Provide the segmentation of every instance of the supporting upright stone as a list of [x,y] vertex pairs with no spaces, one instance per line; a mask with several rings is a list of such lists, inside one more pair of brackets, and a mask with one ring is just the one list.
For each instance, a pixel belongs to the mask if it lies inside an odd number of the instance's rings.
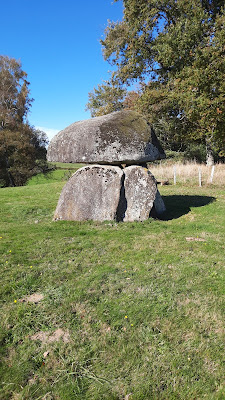
[[[50,143],[47,154],[48,161],[57,162],[81,162],[91,164],[78,170],[66,184],[60,196],[54,218],[58,220],[95,220],[142,221],[149,218],[152,207],[155,214],[159,215],[165,211],[165,206],[157,188],[156,180],[147,168],[147,162],[165,158],[165,154],[156,137],[153,129],[144,117],[134,111],[128,110],[124,110],[83,121],[76,122],[57,134]],[[121,170],[122,165],[128,167]]]
[[154,201],[154,205],[156,216],[160,216],[162,214],[166,211],[166,208],[163,200],[158,190],[157,189],[156,196]]
[[121,181],[123,176],[123,172],[119,167],[102,165],[88,165],[78,170],[69,180],[64,187],[60,196],[54,217],[55,220],[72,220],[76,221],[91,220],[101,221],[108,220],[112,220],[116,219],[117,210],[120,197],[121,185]]
[[157,184],[155,179],[148,169],[136,165],[128,167],[123,170],[125,175],[124,184],[123,202],[121,199],[120,201],[121,205],[120,210],[120,220],[123,220],[124,222],[131,221],[142,221],[148,219],[156,196],[157,190]]

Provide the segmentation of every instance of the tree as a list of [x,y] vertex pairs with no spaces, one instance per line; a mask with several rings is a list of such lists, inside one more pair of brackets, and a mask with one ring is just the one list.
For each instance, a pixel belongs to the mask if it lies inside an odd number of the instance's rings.
[[105,81],[100,85],[92,90],[94,91],[89,93],[89,101],[86,106],[86,110],[90,110],[92,118],[94,117],[107,114],[112,112],[121,110],[123,107],[123,101],[125,96],[126,90],[112,81]]
[[27,74],[22,70],[20,62],[12,58],[5,56],[0,56],[0,187],[9,186],[19,186],[25,184],[30,177],[40,172],[48,172],[49,168],[46,159],[46,147],[48,140],[44,132],[39,131],[30,126],[27,120],[27,115],[31,105],[32,100],[29,96],[29,83],[27,80]]
[[128,85],[135,81],[140,83],[139,95],[135,107],[146,114],[149,119],[156,123],[162,118],[181,136],[181,140],[191,141],[189,140],[206,141],[209,159],[212,147],[216,147],[222,154],[225,150],[224,146],[225,124],[224,78],[225,68],[225,19],[224,0],[124,0],[124,13],[123,20],[116,23],[110,21],[105,32],[105,38],[101,41],[105,59],[118,68],[112,75],[113,81],[120,85]]
[[9,58],[8,56],[0,56],[0,126],[2,129],[15,127],[19,124],[23,123],[26,117],[30,107],[33,100],[29,97],[29,83],[27,80],[27,74],[23,71],[21,67],[21,63],[13,58]]
[[0,131],[0,187],[11,186],[21,186],[25,184],[29,178],[41,172],[48,172],[49,168],[46,162],[46,150],[47,138],[44,133],[36,130],[27,124],[23,124],[17,129],[12,130],[4,129]]

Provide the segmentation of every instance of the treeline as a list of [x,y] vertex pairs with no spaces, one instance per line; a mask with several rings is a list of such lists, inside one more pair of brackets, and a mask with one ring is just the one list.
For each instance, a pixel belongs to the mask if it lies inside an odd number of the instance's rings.
[[30,125],[27,119],[27,115],[32,103],[33,99],[30,98],[29,83],[27,79],[27,74],[22,70],[21,63],[13,58],[5,56],[0,56],[0,187],[13,186],[20,186],[25,184],[30,177],[41,172],[49,172],[49,167],[46,161],[46,146],[48,142],[46,134],[36,129]]
[[[98,85],[89,95],[89,101],[87,107],[93,117],[126,108],[136,110],[145,115],[150,123],[152,123],[165,149],[186,152],[190,157],[201,158],[205,157],[207,164],[213,164],[214,160],[224,159],[225,153],[225,12],[223,0],[159,0],[124,0],[123,19],[118,22],[109,22],[105,32],[105,38],[101,41],[104,56],[114,67],[109,80]],[[135,82],[138,89],[129,90]]]

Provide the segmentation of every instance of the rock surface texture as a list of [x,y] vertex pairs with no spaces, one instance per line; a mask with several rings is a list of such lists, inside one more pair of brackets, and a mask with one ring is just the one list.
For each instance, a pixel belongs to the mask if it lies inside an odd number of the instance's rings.
[[152,207],[156,196],[157,190],[157,185],[156,181],[154,177],[147,168],[142,167],[133,165],[124,169],[125,178],[124,183],[124,195],[126,203],[126,209],[124,215],[123,222],[133,221],[143,221],[149,218]]
[[157,190],[154,202],[154,207],[156,215],[158,215],[158,216],[162,214],[166,211],[166,208],[163,200],[158,190],[157,188]]
[[165,205],[157,189],[157,182],[149,170],[145,167],[147,162],[166,157],[152,129],[145,119],[134,111],[121,111],[88,120],[76,122],[57,134],[50,143],[47,155],[48,161],[73,163],[78,162],[89,164],[79,170],[71,177],[62,190],[54,216],[54,220],[69,220],[80,221],[89,220],[102,221],[106,220],[129,221],[143,221],[149,218],[152,209],[157,217],[165,211]]
[[91,220],[99,221],[110,220],[125,221],[123,222],[134,221],[143,221],[149,218],[151,210],[155,201],[160,202],[161,210],[164,203],[157,189],[156,181],[153,175],[147,169],[140,166],[132,166],[122,169],[118,167],[105,165],[89,165],[78,170],[69,180],[64,187],[60,196],[54,217],[55,220],[72,220],[76,221]]
[[76,122],[66,128],[57,134],[52,140],[49,146],[47,154],[48,161],[56,162],[77,163],[82,163],[119,165],[124,163],[128,165],[137,164],[141,164],[158,159],[165,158],[165,154],[160,145],[153,130],[147,122],[145,118],[133,111],[129,110],[124,110],[82,121]]
[[90,220],[102,221],[107,220],[115,220],[120,197],[121,183],[123,172],[119,167],[112,166],[90,165],[79,169],[69,180],[64,187],[61,193],[55,213],[54,218],[56,220],[73,220],[77,221]]

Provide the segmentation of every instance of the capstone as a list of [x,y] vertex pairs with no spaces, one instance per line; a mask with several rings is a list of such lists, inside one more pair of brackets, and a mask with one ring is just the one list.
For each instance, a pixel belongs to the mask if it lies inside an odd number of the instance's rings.
[[90,119],[76,122],[64,129],[55,136],[50,143],[47,154],[47,160],[53,162],[103,164],[117,165],[124,164],[128,165],[137,164],[142,164],[159,159],[165,158],[165,154],[160,145],[152,128],[144,117],[134,111],[128,110],[124,110]]

